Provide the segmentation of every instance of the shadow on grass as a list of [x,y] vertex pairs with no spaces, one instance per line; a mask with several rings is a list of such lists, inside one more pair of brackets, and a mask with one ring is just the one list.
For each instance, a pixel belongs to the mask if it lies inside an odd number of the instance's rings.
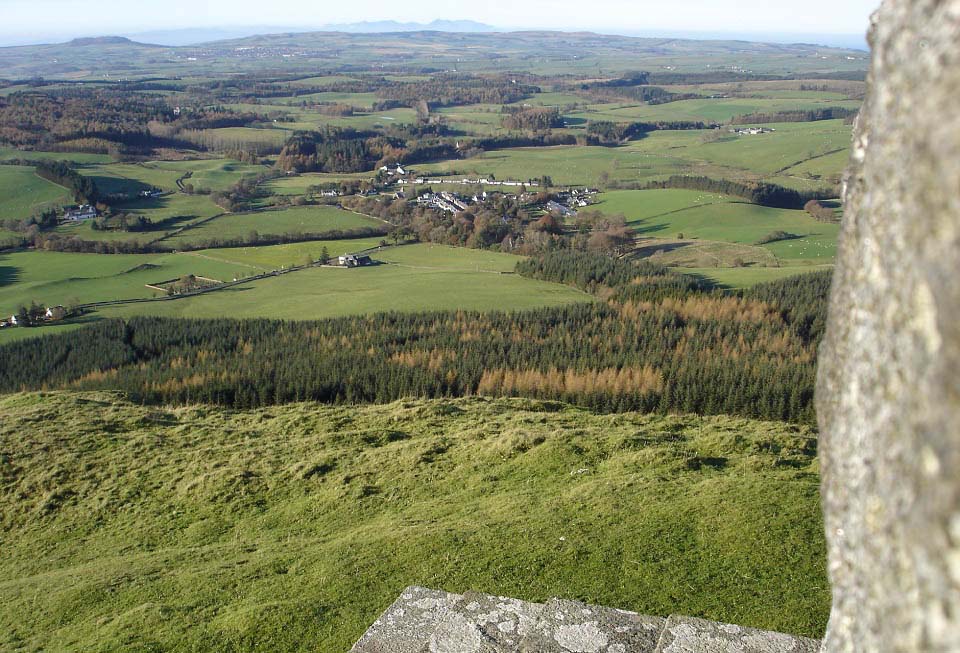
[[0,265],[0,287],[12,285],[19,281],[21,276],[20,269],[13,266]]
[[141,181],[133,179],[111,177],[107,176],[97,176],[95,175],[90,177],[96,184],[98,188],[108,193],[129,193],[136,194],[145,191],[152,190],[153,187]]
[[639,258],[646,258],[658,253],[668,253],[691,246],[694,242],[671,242],[669,243],[653,243],[639,247],[634,250],[634,254]]
[[634,231],[637,235],[661,231],[662,230],[670,226],[668,223],[648,224],[644,221],[639,221],[635,223],[627,223]]
[[699,273],[687,272],[682,269],[673,268],[675,271],[697,280],[705,290],[730,290],[734,288],[728,284],[722,283],[706,275]]

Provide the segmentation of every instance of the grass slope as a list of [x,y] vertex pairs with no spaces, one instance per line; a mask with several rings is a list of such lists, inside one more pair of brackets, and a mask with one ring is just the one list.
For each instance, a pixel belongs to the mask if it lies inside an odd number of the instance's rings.
[[252,230],[262,234],[311,233],[315,234],[337,230],[345,230],[369,227],[382,227],[385,222],[331,206],[320,206],[308,206],[248,213],[228,214],[190,228],[167,240],[169,246],[176,248],[178,244],[204,242],[217,239],[246,238]]
[[[384,264],[355,270],[316,268],[261,280],[223,291],[175,301],[127,305],[101,309],[85,319],[140,315],[179,317],[263,317],[293,319],[314,319],[393,310],[407,312],[456,309],[473,310],[518,310],[593,300],[590,296],[571,287],[510,274],[520,256],[434,245],[419,244],[383,250],[373,257]],[[27,251],[0,256],[0,315],[9,315],[34,300],[45,305],[152,297],[161,294],[145,285],[190,274],[226,281],[288,266],[301,266],[308,255],[316,261],[326,245],[331,256],[376,246],[380,238],[351,240],[317,241],[267,247],[220,249],[153,255],[107,255]],[[66,325],[39,329],[6,329],[0,332],[0,342],[62,330]]]
[[55,208],[72,202],[72,196],[65,188],[37,176],[33,167],[0,165],[0,220],[26,218],[37,213],[43,208]]
[[558,404],[519,400],[404,401],[385,406],[333,407],[305,404],[250,411],[135,406],[109,393],[44,393],[0,397],[0,527],[0,650],[345,651],[405,586],[414,583],[457,591],[471,589],[541,601],[555,595],[661,615],[674,612],[821,637],[829,604],[813,433],[801,427],[720,417],[597,415]]

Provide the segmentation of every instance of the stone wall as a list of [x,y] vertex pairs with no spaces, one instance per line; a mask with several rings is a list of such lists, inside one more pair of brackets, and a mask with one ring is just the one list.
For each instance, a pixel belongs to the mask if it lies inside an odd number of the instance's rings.
[[867,101],[856,126],[854,150],[845,188],[845,211],[827,335],[820,357],[817,405],[820,423],[824,506],[834,604],[824,648],[827,653],[941,652],[960,651],[960,0],[888,0],[875,16],[872,32],[873,60]]

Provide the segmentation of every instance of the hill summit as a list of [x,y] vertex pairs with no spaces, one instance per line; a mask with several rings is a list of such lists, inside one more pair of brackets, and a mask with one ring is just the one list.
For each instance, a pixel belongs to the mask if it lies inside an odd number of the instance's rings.
[[100,37],[86,37],[73,39],[66,45],[73,46],[111,45],[132,45],[136,46],[145,44],[134,41],[126,37],[118,36],[102,36]]

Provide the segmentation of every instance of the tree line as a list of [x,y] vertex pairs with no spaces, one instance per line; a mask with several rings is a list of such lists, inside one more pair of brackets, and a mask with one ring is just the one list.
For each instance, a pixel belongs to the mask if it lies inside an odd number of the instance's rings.
[[35,171],[38,176],[68,189],[73,195],[75,201],[86,204],[95,204],[100,198],[100,194],[93,179],[80,174],[67,163],[60,161],[39,161],[36,166]]
[[674,175],[665,180],[653,181],[643,186],[644,190],[673,188],[697,190],[740,197],[759,205],[787,209],[803,209],[806,203],[812,199],[825,199],[835,194],[830,191],[806,191],[802,192],[766,182],[739,182],[725,179],[719,180],[701,176]]
[[[829,275],[816,274],[731,295],[680,286],[614,302],[587,302],[563,307],[511,313],[489,312],[384,313],[309,322],[265,320],[185,320],[154,318],[103,321],[77,331],[0,346],[0,392],[45,388],[121,390],[138,402],[175,404],[202,402],[244,407],[310,400],[337,403],[386,402],[405,397],[450,397],[484,393],[559,399],[602,411],[630,410],[740,415],[755,418],[812,423],[816,347],[821,334]],[[647,276],[669,279],[670,273],[648,270],[631,285],[643,285]],[[614,271],[599,275],[608,280],[628,275]]]
[[702,130],[714,127],[714,125],[698,121],[668,121],[617,123],[609,121],[589,121],[587,127],[587,134],[597,138],[600,144],[613,144],[641,138],[650,132],[668,130]]
[[851,109],[839,107],[829,107],[812,110],[801,110],[766,113],[753,113],[736,116],[730,120],[731,125],[742,125],[795,122],[812,122],[839,119],[847,119],[855,116],[859,113],[859,109]]

